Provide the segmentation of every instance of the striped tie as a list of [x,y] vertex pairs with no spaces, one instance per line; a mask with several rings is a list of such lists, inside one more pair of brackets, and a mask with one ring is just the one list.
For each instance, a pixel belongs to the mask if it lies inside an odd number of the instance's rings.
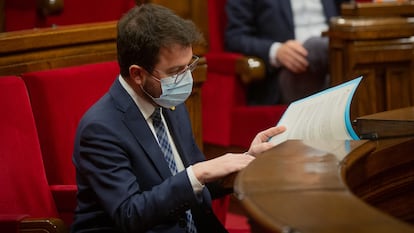
[[[178,171],[174,158],[172,151],[171,146],[168,140],[168,138],[165,127],[161,119],[161,111],[160,113],[161,108],[156,108],[154,112],[151,117],[153,122],[153,124],[158,140],[161,149],[164,155],[164,157],[167,162],[169,167],[172,174],[175,175]],[[187,233],[195,233],[197,232],[192,216],[190,209],[189,211],[186,211],[187,225]]]

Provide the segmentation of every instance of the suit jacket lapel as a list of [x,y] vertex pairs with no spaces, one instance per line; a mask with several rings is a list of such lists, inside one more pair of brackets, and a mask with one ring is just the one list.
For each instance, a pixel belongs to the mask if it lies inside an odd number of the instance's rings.
[[117,79],[114,84],[111,88],[110,93],[113,97],[116,102],[118,107],[120,111],[124,112],[124,118],[123,120],[126,125],[131,131],[131,133],[135,136],[134,140],[136,140],[140,143],[142,147],[145,152],[145,155],[137,154],[132,155],[134,156],[148,156],[152,161],[155,167],[162,178],[165,179],[172,175],[166,162],[163,153],[160,148],[155,138],[147,136],[153,134],[149,127],[146,121],[133,100],[121,85]]
[[337,11],[335,3],[335,1],[327,0],[322,0],[321,3],[322,1],[323,10],[325,14],[326,18],[326,22],[329,23],[329,19],[334,16],[336,16],[338,12]]
[[283,14],[284,12],[285,20],[286,18],[288,25],[288,29],[289,27],[291,31],[294,31],[294,25],[293,12],[290,0],[282,0],[280,1],[281,5]]

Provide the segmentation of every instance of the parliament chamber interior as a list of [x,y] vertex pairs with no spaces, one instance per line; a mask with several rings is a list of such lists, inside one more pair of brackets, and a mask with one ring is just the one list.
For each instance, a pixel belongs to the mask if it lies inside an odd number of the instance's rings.
[[[150,2],[168,7],[182,17],[193,21],[204,35],[207,43],[193,48],[193,53],[201,58],[193,74],[194,83],[192,94],[186,102],[196,142],[208,159],[230,152],[244,152],[249,148],[250,142],[258,132],[276,124],[287,109],[288,105],[249,106],[246,102],[246,85],[264,77],[265,70],[264,63],[258,58],[225,51],[223,43],[226,18],[224,6],[227,0],[155,0],[151,1],[129,0],[88,1],[78,0],[2,0],[0,4],[0,108],[1,147],[0,156],[0,232],[68,232],[76,205],[76,176],[72,161],[74,138],[77,125],[84,112],[106,92],[119,72],[116,50],[116,22],[126,12],[138,3]],[[387,132],[387,136],[363,140],[312,142],[297,140],[288,141],[265,152],[244,170],[227,179],[235,194],[213,201],[213,210],[230,233],[297,232],[305,233],[330,232],[414,232],[414,1],[353,1],[342,5],[341,15],[331,20],[329,28],[323,35],[329,38],[329,48],[331,87],[360,76],[364,77],[352,100],[350,117],[357,132],[366,135],[376,130]],[[309,166],[317,166],[320,170],[308,172]]]

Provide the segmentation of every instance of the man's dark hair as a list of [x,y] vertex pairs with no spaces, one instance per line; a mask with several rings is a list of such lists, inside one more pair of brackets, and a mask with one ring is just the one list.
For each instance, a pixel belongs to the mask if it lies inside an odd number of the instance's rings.
[[203,42],[203,36],[192,21],[181,18],[175,14],[170,9],[154,4],[143,4],[133,8],[124,15],[118,22],[117,43],[118,61],[120,68],[121,75],[124,77],[129,77],[129,67],[134,64],[142,67],[151,73],[158,61],[160,48],[167,48],[174,44],[178,44],[184,46],[191,46]]

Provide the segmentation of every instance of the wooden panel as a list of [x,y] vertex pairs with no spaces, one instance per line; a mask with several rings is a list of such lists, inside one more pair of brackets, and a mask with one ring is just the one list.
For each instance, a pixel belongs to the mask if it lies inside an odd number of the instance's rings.
[[351,119],[361,116],[393,109],[410,106],[414,105],[413,96],[413,88],[414,78],[413,74],[414,68],[413,64],[414,40],[411,36],[414,35],[414,21],[408,18],[349,18],[339,17],[332,20],[330,28],[327,34],[330,38],[330,60],[331,84],[336,85],[360,76],[365,76],[357,90],[352,103],[351,110]]
[[0,33],[0,75],[19,74],[31,71],[35,71],[62,67],[79,65],[104,61],[116,60],[116,22],[105,22],[81,25],[65,26],[55,28],[49,28]]
[[189,112],[192,125],[193,132],[195,136],[196,141],[200,149],[203,150],[202,129],[202,125],[201,102],[201,88],[206,79],[207,71],[207,66],[205,58],[201,58],[198,66],[193,72],[194,85],[192,94],[186,102],[186,105]]
[[345,175],[346,182],[352,192],[366,202],[393,216],[410,223],[414,225],[414,211],[412,207],[414,206],[414,170],[414,155],[412,150],[414,143],[413,139],[405,138],[407,139],[390,139],[386,142],[379,141],[377,145],[378,149],[368,156],[362,158],[360,162],[356,163],[351,166],[347,167],[347,171]]
[[401,4],[401,1],[393,2],[386,2],[386,1],[379,3],[356,3],[354,0],[350,3],[346,3],[342,4],[341,11],[341,16],[363,16],[367,17],[388,16],[414,16],[414,4],[411,0]]

